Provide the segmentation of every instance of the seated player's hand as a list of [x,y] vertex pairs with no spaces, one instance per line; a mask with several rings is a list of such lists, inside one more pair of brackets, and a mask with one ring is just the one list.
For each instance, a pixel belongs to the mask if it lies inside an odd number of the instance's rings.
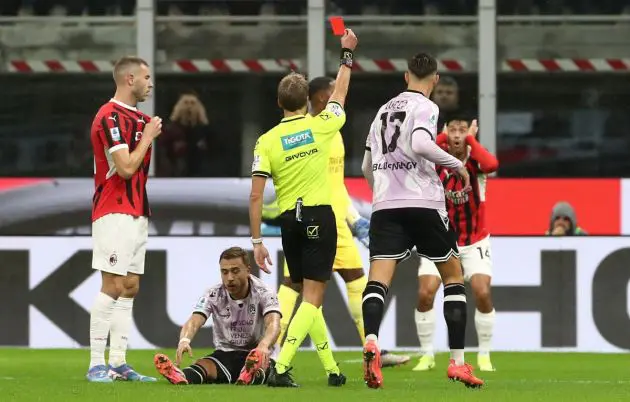
[[341,39],[341,44],[342,48],[346,49],[355,50],[355,47],[356,49],[358,43],[358,39],[355,33],[350,29],[346,29],[344,34]]
[[268,250],[267,251],[266,247],[261,243],[254,245],[254,258],[256,263],[265,273],[270,274],[271,272],[267,266],[267,264],[272,265]]
[[271,352],[269,348],[265,345],[259,345],[256,349],[258,353],[262,363],[262,367],[265,371],[268,368],[270,359]]
[[192,349],[190,345],[190,341],[183,339],[179,342],[176,353],[176,364],[179,368],[184,353],[188,353],[189,357],[193,358]]
[[369,247],[369,234],[370,222],[368,219],[361,217],[351,226],[351,230],[353,234],[365,247]]

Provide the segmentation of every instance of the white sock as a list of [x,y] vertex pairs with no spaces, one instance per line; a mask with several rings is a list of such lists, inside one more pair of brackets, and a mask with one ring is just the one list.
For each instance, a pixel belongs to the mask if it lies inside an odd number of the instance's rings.
[[493,329],[495,321],[495,311],[494,309],[489,313],[482,313],[478,310],[476,310],[475,315],[475,325],[477,333],[479,346],[479,354],[486,355],[490,353],[491,342],[493,333]]
[[105,365],[105,350],[110,329],[113,307],[116,300],[100,291],[95,300],[91,310],[90,321],[90,344],[91,354],[90,368],[99,365]]
[[374,334],[368,334],[366,337],[366,342],[368,341],[372,341],[378,345],[378,337]]
[[133,298],[129,298],[119,297],[114,306],[112,316],[110,334],[110,347],[109,362],[112,367],[118,367],[126,363],[126,355],[128,340],[132,319]]
[[281,350],[281,347],[278,345],[274,345],[274,346],[271,352],[270,359],[276,361],[277,361],[279,355]]
[[462,349],[451,349],[450,358],[454,360],[455,361],[455,365],[458,366],[464,365],[464,350]]
[[434,346],[433,342],[435,329],[435,311],[433,309],[426,312],[421,312],[415,309],[415,320],[420,346],[421,355],[434,355]]

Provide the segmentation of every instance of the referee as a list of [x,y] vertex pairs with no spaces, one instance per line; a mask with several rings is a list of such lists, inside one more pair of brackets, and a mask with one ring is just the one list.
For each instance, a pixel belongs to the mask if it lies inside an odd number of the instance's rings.
[[351,30],[347,30],[341,39],[341,60],[334,90],[325,109],[314,117],[307,116],[309,86],[304,76],[292,72],[281,80],[278,87],[278,105],[283,109],[284,117],[279,124],[260,137],[255,145],[252,169],[252,185],[250,199],[250,225],[255,261],[266,272],[271,261],[261,235],[261,224],[264,188],[267,178],[273,178],[280,214],[283,247],[292,283],[303,283],[302,301],[288,328],[286,337],[280,354],[269,376],[268,385],[278,387],[297,387],[289,373],[291,361],[305,337],[309,335],[316,346],[327,372],[329,385],[338,386],[345,384],[345,378],[340,372],[330,350],[326,327],[321,308],[327,283],[331,278],[337,240],[336,221],[331,205],[331,187],[328,174],[329,154],[335,135],[345,123],[346,117],[343,107],[348,90],[353,60],[353,52],[358,42],[356,35]]

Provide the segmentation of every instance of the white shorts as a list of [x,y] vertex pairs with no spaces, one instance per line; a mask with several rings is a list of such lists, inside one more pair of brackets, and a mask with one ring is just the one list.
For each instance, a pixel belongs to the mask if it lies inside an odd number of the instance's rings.
[[148,235],[148,217],[136,217],[125,214],[114,213],[106,215],[94,221],[92,225],[93,255],[92,267],[97,270],[124,276],[128,273],[143,274],[144,270],[146,247]]
[[[480,274],[492,276],[492,266],[490,241],[489,236],[469,246],[459,246],[460,258],[464,273],[464,280],[469,281],[472,276],[476,274]],[[418,271],[418,276],[427,275],[431,275],[440,276],[436,266],[433,262],[425,258],[421,258],[421,262]]]

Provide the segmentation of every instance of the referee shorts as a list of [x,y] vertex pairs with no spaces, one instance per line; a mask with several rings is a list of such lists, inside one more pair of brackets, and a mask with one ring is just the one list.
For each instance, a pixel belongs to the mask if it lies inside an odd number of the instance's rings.
[[295,209],[284,212],[280,218],[282,242],[286,263],[289,269],[289,275],[293,283],[301,283],[305,279],[323,282],[330,280],[336,255],[337,239],[337,231],[334,212],[329,204],[320,206],[305,206],[301,208],[302,214],[301,222],[297,221]]

